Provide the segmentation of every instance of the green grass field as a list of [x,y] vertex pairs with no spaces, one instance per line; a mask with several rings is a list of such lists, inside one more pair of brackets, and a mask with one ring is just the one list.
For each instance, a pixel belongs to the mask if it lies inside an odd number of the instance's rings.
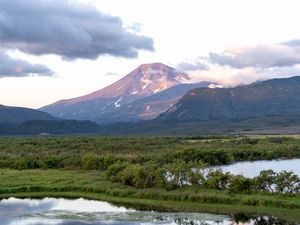
[[[165,211],[188,211],[222,213],[230,214],[243,212],[258,215],[270,215],[279,217],[286,220],[300,222],[300,194],[236,193],[219,190],[186,186],[170,190],[158,187],[143,189],[138,189],[134,187],[111,181],[107,178],[105,169],[83,169],[85,164],[84,157],[87,153],[99,156],[113,156],[131,163],[142,163],[148,160],[166,161],[165,157],[181,157],[190,153],[199,153],[203,151],[208,154],[217,150],[230,155],[233,161],[240,161],[252,159],[295,158],[300,157],[300,139],[289,137],[280,138],[276,137],[261,138],[235,137],[172,137],[108,138],[86,137],[55,137],[51,138],[0,138],[0,198],[17,197],[31,197],[35,198],[48,197],[86,198],[103,200],[140,209],[151,209]],[[30,169],[34,164],[35,168]],[[109,159],[106,163],[110,163]]]

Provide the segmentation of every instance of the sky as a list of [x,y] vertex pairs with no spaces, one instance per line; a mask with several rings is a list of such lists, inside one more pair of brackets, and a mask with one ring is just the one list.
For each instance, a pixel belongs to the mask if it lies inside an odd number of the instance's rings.
[[227,87],[277,77],[285,77],[300,75],[300,27],[299,0],[225,0],[154,0],[150,1],[138,0],[0,0],[0,104],[36,108],[52,103],[58,100],[80,96],[100,89],[116,81],[144,63],[161,62],[182,71],[189,73],[193,82],[204,80],[218,82]]

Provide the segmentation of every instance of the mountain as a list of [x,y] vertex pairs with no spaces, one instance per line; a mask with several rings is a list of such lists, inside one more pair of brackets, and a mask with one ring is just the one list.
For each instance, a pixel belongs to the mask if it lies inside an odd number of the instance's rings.
[[99,118],[103,118],[104,114],[107,115],[124,105],[132,102],[160,92],[169,88],[183,83],[189,80],[187,73],[180,72],[173,68],[160,63],[154,63],[152,64],[143,64],[121,79],[105,88],[87,95],[67,100],[62,100],[42,108],[40,109],[51,114],[59,118],[84,120],[101,121]]
[[233,88],[219,88],[215,89],[203,88],[199,88],[191,90],[185,95],[172,107],[158,118],[161,121],[189,121],[222,120],[226,119],[233,120],[240,120],[253,117],[276,116],[281,115],[286,117],[289,116],[296,116],[300,115],[300,77],[295,77],[279,79],[274,79]]
[[19,123],[23,122],[27,120],[55,120],[58,119],[49,114],[41,111],[32,109],[19,107],[15,107],[0,105],[0,123]]
[[142,120],[149,120],[153,119],[157,117],[175,104],[184,94],[190,90],[195,88],[206,87],[213,87],[214,84],[207,82],[198,82],[200,83],[185,84],[181,84],[177,85],[155,94],[145,97],[123,105],[107,113],[100,114],[99,116],[94,118],[95,121],[101,124],[107,123],[118,122],[130,122]]
[[275,79],[258,82],[248,85],[231,88],[220,88],[216,89],[206,88],[198,88],[191,90],[187,93],[172,107],[156,119],[134,123],[118,123],[102,126],[100,134],[123,135],[205,135],[210,134],[214,135],[219,134],[299,134],[300,130],[300,77],[292,77],[290,78]]

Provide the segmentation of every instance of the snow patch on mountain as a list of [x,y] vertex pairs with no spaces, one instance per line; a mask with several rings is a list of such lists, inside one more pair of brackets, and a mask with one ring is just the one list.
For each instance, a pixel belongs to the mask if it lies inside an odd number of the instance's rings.
[[157,90],[156,88],[153,92],[153,93],[157,93],[161,91],[161,89],[159,87]]
[[121,105],[122,104],[118,104],[123,100],[123,97],[121,97],[114,103],[115,107],[120,107]]
[[214,89],[217,88],[223,88],[223,86],[219,84],[217,84],[211,83],[213,84],[209,84],[208,88]]
[[144,85],[143,85],[142,89],[145,90],[151,83],[151,81],[149,82]]
[[188,82],[190,79],[187,77],[181,76],[177,76],[176,75],[175,80],[181,83]]

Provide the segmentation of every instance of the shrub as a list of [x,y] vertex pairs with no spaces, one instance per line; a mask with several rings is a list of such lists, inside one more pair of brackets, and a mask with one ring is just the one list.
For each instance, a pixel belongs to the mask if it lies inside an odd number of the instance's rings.
[[225,190],[229,187],[232,176],[229,172],[223,173],[224,172],[220,169],[216,169],[218,170],[213,170],[208,173],[207,176],[207,180],[206,180],[204,185],[209,188],[211,188],[221,190]]
[[235,193],[246,192],[250,192],[252,189],[252,179],[246,178],[240,175],[236,176],[233,176],[231,179],[229,187],[229,191]]

